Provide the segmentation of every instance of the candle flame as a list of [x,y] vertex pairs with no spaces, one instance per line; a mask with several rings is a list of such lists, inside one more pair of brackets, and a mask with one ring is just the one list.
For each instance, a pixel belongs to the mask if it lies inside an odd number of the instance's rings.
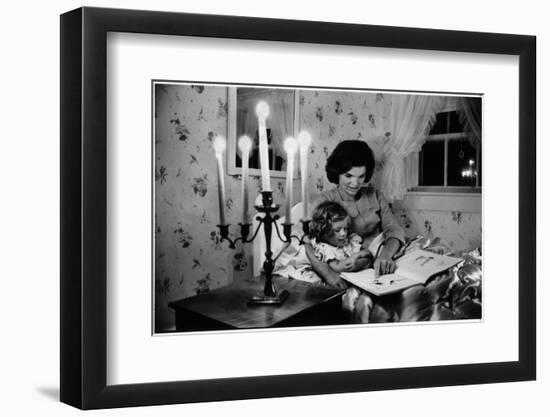
[[301,131],[299,134],[298,138],[298,142],[300,146],[300,148],[304,149],[308,149],[310,147],[312,140],[311,135],[306,131]]
[[292,137],[287,137],[284,142],[284,148],[288,155],[289,154],[293,154],[296,152],[297,148],[297,141]]
[[238,146],[242,153],[249,152],[252,146],[252,142],[249,136],[245,135],[244,135],[239,138],[238,142]]
[[258,118],[263,119],[265,120],[269,115],[270,111],[269,106],[267,102],[262,100],[257,103],[256,108],[256,114]]
[[220,154],[224,152],[226,148],[226,138],[218,134],[213,141],[213,147],[216,154]]

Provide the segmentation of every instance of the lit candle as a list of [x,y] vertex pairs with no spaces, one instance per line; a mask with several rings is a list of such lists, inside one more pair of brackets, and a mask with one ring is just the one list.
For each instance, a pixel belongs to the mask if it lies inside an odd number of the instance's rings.
[[285,223],[291,223],[291,214],[293,187],[293,183],[294,161],[295,155],[297,148],[297,144],[295,139],[291,137],[285,138],[284,147],[287,154],[287,170],[286,187],[285,216]]
[[266,101],[259,101],[256,107],[256,114],[258,118],[259,142],[259,149],[262,184],[262,191],[271,191],[269,172],[269,160],[267,136],[266,125],[266,120],[269,115],[269,107]]
[[309,194],[308,179],[308,155],[310,146],[312,141],[311,136],[307,131],[301,131],[298,137],[298,141],[300,150],[300,159],[301,181],[302,202],[303,206],[303,220],[307,219],[308,213]]
[[223,154],[226,148],[226,139],[222,136],[217,136],[213,142],[213,146],[215,154],[217,161],[217,168],[218,190],[219,211],[220,217],[220,225],[226,225],[225,216],[225,186],[224,181],[223,158]]
[[248,224],[248,203],[249,205],[248,196],[248,174],[249,154],[251,149],[252,143],[251,138],[245,135],[240,137],[238,143],[239,149],[241,150],[242,172],[242,224]]

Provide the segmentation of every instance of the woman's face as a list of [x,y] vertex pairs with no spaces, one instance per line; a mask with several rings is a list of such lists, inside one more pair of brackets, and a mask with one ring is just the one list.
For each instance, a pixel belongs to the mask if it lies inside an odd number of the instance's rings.
[[339,185],[341,191],[350,197],[355,197],[366,179],[366,169],[365,165],[360,167],[353,167],[346,172],[339,175],[338,185]]

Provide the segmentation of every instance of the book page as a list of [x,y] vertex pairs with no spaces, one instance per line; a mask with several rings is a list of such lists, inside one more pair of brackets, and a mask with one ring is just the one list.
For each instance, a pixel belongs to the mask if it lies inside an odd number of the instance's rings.
[[452,257],[444,255],[440,255],[429,251],[419,249],[408,253],[396,261],[397,268],[396,273],[406,277],[420,282],[424,284],[432,276],[438,273],[446,270],[462,261],[461,258]]
[[374,269],[367,269],[356,272],[345,272],[341,274],[342,278],[358,287],[363,289],[368,292],[378,296],[397,292],[415,285],[424,284],[432,276],[438,273],[446,270],[462,261],[462,259],[433,253],[432,252],[419,249],[411,252],[398,259],[396,263],[397,267],[396,271],[392,274],[382,275],[376,278]]
[[354,285],[372,294],[379,296],[397,292],[415,285],[421,284],[415,280],[394,273],[380,276],[376,279],[374,269],[367,269],[362,271],[356,272],[343,273],[341,274],[344,279]]

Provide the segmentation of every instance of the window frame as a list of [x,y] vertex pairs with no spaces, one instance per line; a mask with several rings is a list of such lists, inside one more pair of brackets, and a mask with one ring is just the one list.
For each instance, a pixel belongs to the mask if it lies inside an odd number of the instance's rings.
[[[234,176],[238,176],[242,174],[242,168],[236,165],[236,156],[238,152],[237,137],[237,88],[242,87],[264,88],[264,86],[258,86],[252,85],[236,85],[227,87],[228,107],[227,129],[228,135],[226,158],[227,175]],[[301,94],[300,90],[296,88],[292,88],[293,94],[293,127],[294,137],[297,138],[300,130],[300,98]],[[286,169],[282,170],[275,170],[269,169],[270,178],[287,178],[287,173]],[[257,177],[261,176],[261,169],[257,168],[248,168],[248,177]],[[299,178],[298,164],[295,164],[294,171],[294,178]],[[272,149],[273,144],[268,144],[268,149]],[[267,87],[270,88],[277,88],[275,87]]]
[[[482,186],[479,185],[479,176],[476,176],[476,186],[451,186],[447,185],[448,179],[448,146],[450,140],[463,139],[467,139],[468,135],[464,132],[457,132],[449,133],[451,118],[447,116],[447,132],[430,135],[427,135],[424,143],[431,141],[444,141],[444,166],[443,185],[429,186],[423,185],[419,185],[420,175],[420,150],[412,154],[405,158],[405,166],[407,177],[409,182],[407,185],[408,193],[434,193],[447,196],[451,195],[470,194],[481,194]],[[442,110],[437,113],[449,113],[457,110],[456,105],[446,105]],[[481,146],[476,152],[476,166],[479,167],[480,158],[482,158]]]

